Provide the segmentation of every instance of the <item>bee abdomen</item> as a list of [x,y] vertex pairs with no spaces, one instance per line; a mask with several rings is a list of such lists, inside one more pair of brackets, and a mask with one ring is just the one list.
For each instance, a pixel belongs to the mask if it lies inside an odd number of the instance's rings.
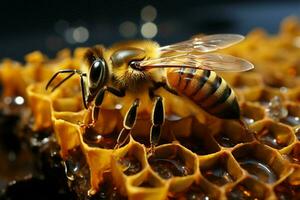
[[238,103],[235,96],[234,92],[228,85],[224,79],[217,75],[214,71],[204,70],[199,70],[188,68],[183,67],[178,69],[168,69],[167,76],[168,84],[180,94],[187,97],[206,111],[211,114],[220,118],[231,119],[238,119],[240,116],[240,112]]

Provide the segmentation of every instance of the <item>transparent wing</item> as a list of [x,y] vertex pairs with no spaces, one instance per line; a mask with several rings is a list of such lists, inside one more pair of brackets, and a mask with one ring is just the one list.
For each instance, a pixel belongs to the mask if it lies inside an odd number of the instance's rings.
[[163,68],[170,67],[179,67],[194,68],[210,70],[217,71],[224,71],[237,72],[246,71],[254,68],[253,64],[243,59],[228,55],[215,53],[203,54],[193,54],[183,54],[155,59],[140,61],[137,63],[141,69]]
[[171,52],[188,52],[192,51],[201,52],[207,52],[214,51],[220,49],[226,48],[239,42],[243,40],[244,36],[237,34],[213,34],[215,35],[200,36],[196,36],[189,40],[161,47],[160,46],[160,50],[162,53]]

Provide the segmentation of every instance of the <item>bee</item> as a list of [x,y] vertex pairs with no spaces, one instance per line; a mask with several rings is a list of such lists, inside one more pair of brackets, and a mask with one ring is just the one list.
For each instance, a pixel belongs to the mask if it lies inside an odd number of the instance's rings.
[[[149,97],[154,103],[151,119],[152,123],[150,131],[150,142],[152,149],[158,144],[165,117],[163,98],[155,93],[157,89],[162,87],[173,94],[186,97],[192,101],[205,111],[216,117],[226,119],[240,119],[240,109],[234,92],[222,77],[218,76],[215,71],[238,72],[246,71],[252,69],[253,65],[246,60],[228,55],[210,52],[228,47],[241,41],[244,37],[237,34],[213,34],[215,35],[197,36],[185,41],[161,47],[155,42],[150,40],[132,41],[115,44],[110,49],[105,49],[101,46],[96,46],[88,49],[85,55],[89,68],[88,73],[73,69],[67,69],[61,70],[55,73],[46,85],[47,90],[53,81],[60,73],[69,74],[51,89],[53,91],[71,77],[76,74],[80,75],[81,89],[84,107],[92,110],[92,124],[96,122],[106,91],[118,97],[124,97],[128,92],[134,95],[148,90]],[[117,140],[117,146],[122,145],[129,135],[136,122],[140,99],[136,98],[132,103],[125,116],[123,122],[123,127]]]

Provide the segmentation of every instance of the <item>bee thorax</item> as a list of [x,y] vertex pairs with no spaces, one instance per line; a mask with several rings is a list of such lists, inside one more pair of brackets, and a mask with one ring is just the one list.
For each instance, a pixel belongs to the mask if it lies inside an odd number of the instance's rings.
[[128,70],[124,73],[122,75],[116,76],[116,75],[114,76],[115,78],[114,84],[118,85],[116,86],[122,88],[126,88],[127,90],[136,91],[143,89],[147,84],[148,86],[150,82],[149,79],[149,75],[141,71],[135,70],[129,69],[131,70]]

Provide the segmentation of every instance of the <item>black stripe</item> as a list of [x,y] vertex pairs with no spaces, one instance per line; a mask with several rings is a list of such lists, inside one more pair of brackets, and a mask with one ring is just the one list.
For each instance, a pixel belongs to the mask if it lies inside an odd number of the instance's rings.
[[192,78],[193,78],[196,71],[196,69],[194,68],[190,68],[188,73],[186,73],[185,81],[186,83],[184,89],[185,90],[189,85]]
[[190,97],[194,97],[198,92],[202,88],[209,78],[211,73],[210,70],[204,70],[203,74],[202,75],[199,79],[199,82],[196,89],[195,90],[193,94],[192,93]]
[[221,78],[218,76],[217,75],[215,79],[211,84],[211,89],[202,100],[203,101],[204,101],[212,95],[213,95],[213,94],[220,86],[222,82],[222,78]]
[[239,119],[240,117],[240,110],[239,105],[235,97],[234,100],[220,111],[217,113],[211,113],[214,115],[220,118],[227,119]]
[[209,107],[212,108],[217,106],[225,102],[226,102],[227,98],[228,99],[232,92],[231,88],[227,85],[226,86],[226,87],[221,96],[214,104]]

